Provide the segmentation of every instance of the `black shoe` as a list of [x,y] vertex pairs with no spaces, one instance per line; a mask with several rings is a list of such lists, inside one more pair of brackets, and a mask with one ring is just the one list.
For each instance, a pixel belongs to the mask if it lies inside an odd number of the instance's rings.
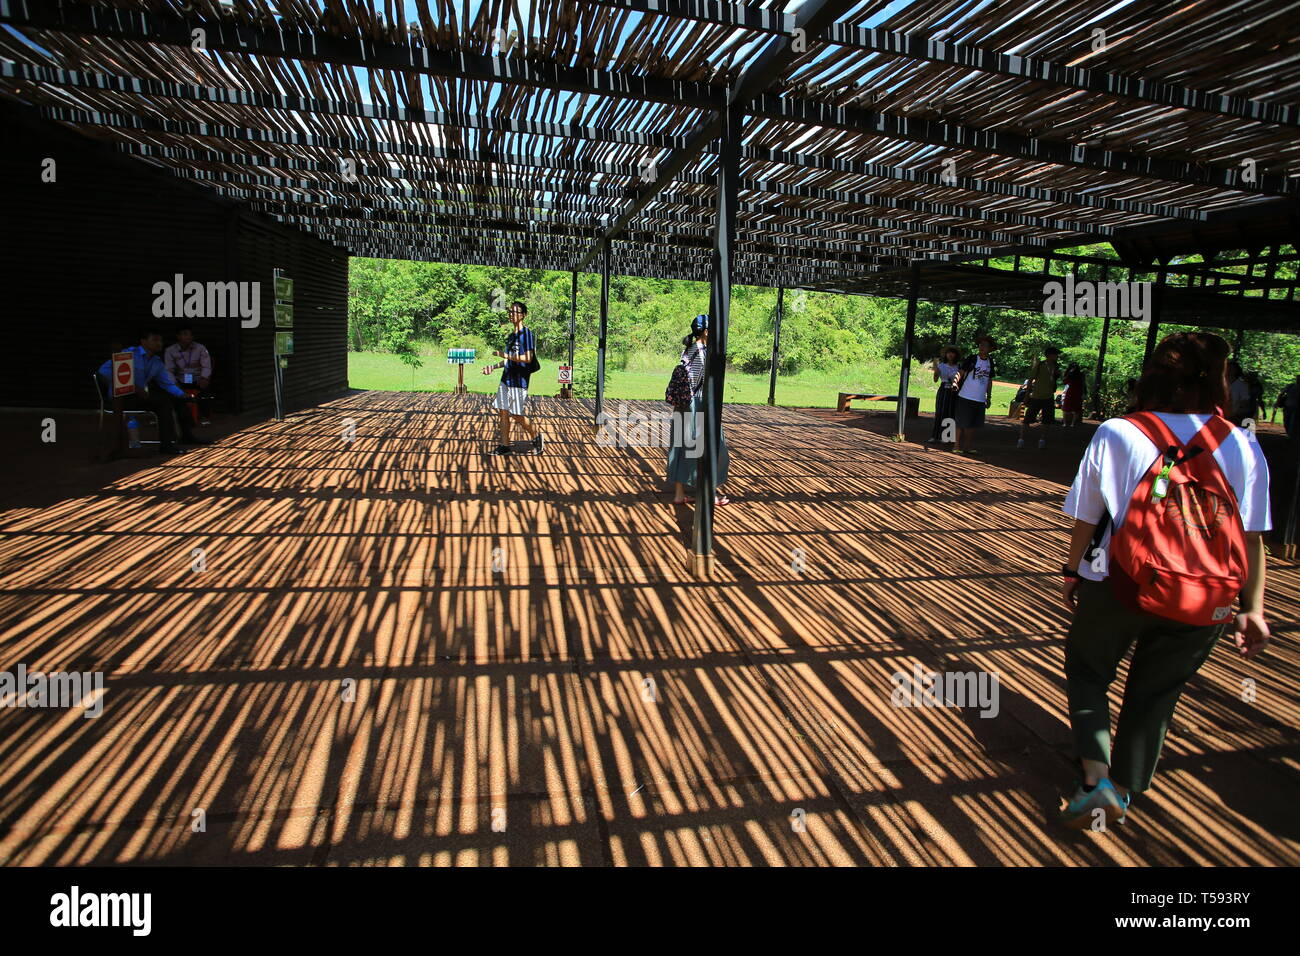
[[183,437],[181,443],[188,445],[209,445],[213,443],[212,439],[192,435]]
[[544,443],[543,437],[539,430],[538,434],[531,444],[534,452],[539,454],[543,451]]
[[500,445],[494,450],[493,454],[500,455],[508,455],[512,453],[512,449],[508,446],[504,445]]
[[169,445],[159,445],[159,451],[161,455],[168,456],[183,454],[183,450],[173,444]]

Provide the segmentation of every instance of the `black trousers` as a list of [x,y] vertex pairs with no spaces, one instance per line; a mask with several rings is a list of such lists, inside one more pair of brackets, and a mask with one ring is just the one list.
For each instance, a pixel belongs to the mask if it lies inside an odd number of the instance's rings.
[[[186,401],[172,395],[161,388],[138,388],[135,395],[125,397],[126,407],[150,409],[157,415],[160,442],[164,446],[175,445],[177,441],[177,422],[181,436],[188,440],[193,437],[192,423]],[[101,384],[105,387],[105,394],[112,396],[102,375],[100,377]]]

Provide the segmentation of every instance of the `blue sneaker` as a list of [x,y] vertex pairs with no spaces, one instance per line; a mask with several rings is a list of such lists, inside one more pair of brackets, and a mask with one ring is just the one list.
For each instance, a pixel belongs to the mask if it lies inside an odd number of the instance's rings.
[[1097,817],[1096,811],[1101,810],[1105,815],[1106,824],[1123,824],[1130,801],[1130,795],[1121,795],[1109,779],[1103,779],[1090,791],[1085,791],[1081,782],[1077,787],[1075,793],[1058,815],[1058,822],[1071,829],[1091,829]]

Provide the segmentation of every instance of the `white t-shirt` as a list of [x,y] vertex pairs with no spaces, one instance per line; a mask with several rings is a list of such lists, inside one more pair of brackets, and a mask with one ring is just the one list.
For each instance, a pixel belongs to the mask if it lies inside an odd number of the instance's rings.
[[982,404],[988,401],[991,372],[991,363],[989,359],[976,356],[974,368],[966,377],[959,392],[959,397],[978,402]]
[[[1099,426],[1086,450],[1073,484],[1065,499],[1063,510],[1066,516],[1097,524],[1107,512],[1113,519],[1101,540],[1100,547],[1109,554],[1109,541],[1113,530],[1123,522],[1127,507],[1135,491],[1160,452],[1137,426],[1121,418],[1111,418]],[[1244,529],[1247,533],[1271,530],[1268,466],[1257,440],[1249,430],[1235,428],[1213,454],[1237,498]],[[1158,412],[1159,416],[1181,442],[1187,444],[1210,416]],[[1077,568],[1081,576],[1096,581],[1104,580],[1106,573],[1095,571],[1086,556]]]
[[959,372],[959,366],[956,364],[951,364],[940,362],[936,364],[940,380],[939,387],[943,387],[950,386],[955,377]]

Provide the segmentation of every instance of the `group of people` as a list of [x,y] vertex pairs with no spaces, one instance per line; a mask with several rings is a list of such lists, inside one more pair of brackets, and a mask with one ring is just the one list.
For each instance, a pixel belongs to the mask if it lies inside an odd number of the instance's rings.
[[[963,361],[956,346],[946,346],[931,366],[933,377],[938,386],[933,429],[927,444],[953,443],[953,452],[960,455],[976,455],[979,451],[972,446],[976,432],[984,423],[985,412],[991,406],[995,367],[992,352],[998,347],[991,336],[983,335],[976,339],[977,352]],[[1032,364],[1030,374],[1012,404],[1012,408],[1022,407],[1024,412],[1017,448],[1025,448],[1029,427],[1040,421],[1043,434],[1038,439],[1038,448],[1046,448],[1046,429],[1055,421],[1057,385],[1062,382],[1065,388],[1061,406],[1065,427],[1076,426],[1081,420],[1086,387],[1082,371],[1077,363],[1071,363],[1062,376],[1059,366],[1060,349],[1049,346]]]
[[[500,370],[502,374],[492,407],[497,413],[498,444],[493,454],[504,456],[518,453],[511,440],[514,429],[519,429],[528,438],[526,451],[540,454],[544,447],[544,439],[539,427],[527,417],[529,376],[536,367],[536,340],[533,331],[526,327],[527,306],[518,300],[510,305],[506,316],[514,329],[508,334],[504,349],[493,353],[503,361],[482,368],[484,375]],[[667,480],[675,486],[674,504],[680,506],[694,503],[688,491],[696,486],[698,456],[686,451],[699,447],[699,432],[704,404],[703,387],[709,340],[709,316],[700,314],[691,321],[690,330],[682,342],[683,351],[679,359],[689,390],[689,397],[675,411],[682,413],[673,416],[668,455]],[[720,437],[714,500],[717,505],[729,504],[729,499],[719,488],[726,480],[729,461],[725,437]]]
[[[1124,823],[1134,796],[1150,788],[1171,718],[1186,685],[1226,634],[1242,657],[1253,658],[1268,644],[1270,635],[1264,612],[1265,566],[1264,533],[1271,529],[1268,466],[1252,430],[1232,425],[1224,411],[1239,419],[1244,408],[1232,400],[1240,374],[1222,337],[1202,332],[1177,332],[1161,341],[1133,388],[1131,414],[1106,420],[1094,432],[1062,507],[1073,522],[1065,561],[1060,567],[1060,595],[1072,618],[1065,642],[1065,693],[1080,777],[1057,817],[1068,828],[1097,828],[1099,822]],[[955,347],[945,348],[933,369],[939,388],[933,442],[951,428],[956,452],[972,454],[971,441],[991,403],[996,343],[987,335],[977,338],[977,352],[963,360]],[[697,478],[696,459],[684,453],[700,420],[709,337],[709,316],[694,317],[668,394],[676,397],[676,414],[666,479],[675,486],[674,505],[686,505]],[[508,454],[511,422],[518,423],[540,451],[541,433],[523,417],[534,339],[522,323],[527,310],[516,302],[509,313],[514,326],[500,364],[484,370],[505,369],[494,406],[500,414],[501,454]],[[1020,448],[1031,425],[1054,421],[1060,351],[1052,346],[1033,362],[1027,382]],[[1071,425],[1082,416],[1084,377],[1076,364],[1065,369],[1062,409]],[[1118,722],[1112,736],[1108,694],[1120,665],[1132,649]],[[1278,400],[1294,424],[1300,377]],[[728,454],[724,438],[719,445],[717,485],[726,481]]]
[[[997,346],[989,335],[977,338],[978,353],[961,360],[958,348],[947,345],[930,365],[937,388],[933,429],[927,444],[953,443],[953,453],[969,455],[979,454],[971,445],[976,430],[984,423],[984,410],[991,406],[994,367],[991,353]],[[1047,448],[1047,429],[1055,423],[1057,407],[1061,408],[1063,428],[1080,425],[1087,391],[1086,378],[1078,362],[1071,362],[1062,373],[1060,366],[1060,349],[1050,345],[1033,361],[1029,373],[1010,404],[1009,417],[1022,419],[1016,448],[1025,448],[1030,428],[1041,422],[1037,448]],[[1228,386],[1223,415],[1234,424],[1263,420],[1269,416],[1263,384],[1257,372],[1246,372],[1236,360],[1229,360],[1226,370]],[[1291,436],[1300,420],[1300,374],[1280,392],[1274,404],[1271,418],[1274,422],[1280,409],[1287,434]],[[1126,380],[1127,413],[1138,410],[1138,379]]]
[[1273,403],[1272,413],[1269,417],[1264,385],[1258,373],[1245,371],[1236,360],[1229,363],[1229,419],[1239,425],[1248,420],[1260,421],[1267,417],[1274,423],[1280,409],[1283,414],[1283,426],[1288,435],[1294,437],[1297,420],[1296,412],[1300,404],[1300,374],[1283,388]]
[[[209,424],[210,389],[213,371],[212,358],[207,348],[195,340],[192,328],[182,325],[175,330],[175,341],[164,349],[162,332],[154,327],[141,328],[136,345],[124,349],[134,355],[134,393],[129,404],[153,410],[158,422],[160,451],[164,454],[177,454],[180,444],[193,445],[209,444],[209,440],[193,433],[195,426]],[[113,394],[111,358],[99,368],[97,374],[102,392],[109,399]]]

